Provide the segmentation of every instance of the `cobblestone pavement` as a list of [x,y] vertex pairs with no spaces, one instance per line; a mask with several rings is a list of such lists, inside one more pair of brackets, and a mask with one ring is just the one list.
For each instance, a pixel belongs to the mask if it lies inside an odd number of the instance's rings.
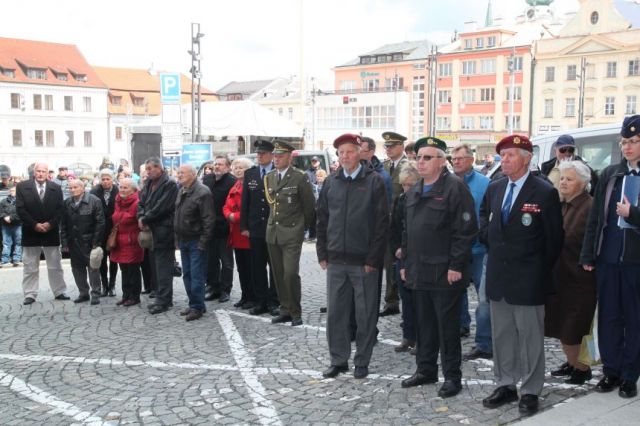
[[[334,379],[322,379],[321,372],[329,364],[325,330],[326,315],[318,310],[325,305],[325,277],[315,261],[314,245],[306,243],[303,249],[302,270],[304,327],[270,324],[270,316],[253,317],[231,305],[240,296],[236,278],[230,303],[208,302],[208,311],[201,320],[188,323],[177,314],[187,303],[181,279],[175,279],[175,307],[168,312],[153,316],[146,312],[147,299],[140,305],[127,308],[115,306],[116,298],[103,298],[100,306],[54,301],[46,283],[46,269],[41,267],[41,291],[37,303],[23,307],[20,283],[23,268],[0,268],[0,423],[5,425],[56,424],[134,424],[163,425],[186,424],[455,424],[503,424],[517,421],[520,417],[516,403],[494,410],[485,410],[480,401],[494,389],[491,361],[463,363],[463,391],[456,397],[444,400],[437,396],[438,384],[403,390],[399,382],[415,370],[415,361],[408,353],[398,354],[392,350],[399,337],[400,316],[380,318],[380,340],[374,349],[368,378],[356,381],[350,373]],[[589,392],[597,381],[599,374],[586,386],[570,386],[549,376],[541,397],[541,407],[546,409]],[[561,364],[562,353],[557,342],[547,341],[547,371]],[[70,296],[78,295],[67,263],[64,269]],[[463,354],[473,347],[473,338],[465,338],[463,342]],[[471,308],[475,308],[475,295],[470,290]]]

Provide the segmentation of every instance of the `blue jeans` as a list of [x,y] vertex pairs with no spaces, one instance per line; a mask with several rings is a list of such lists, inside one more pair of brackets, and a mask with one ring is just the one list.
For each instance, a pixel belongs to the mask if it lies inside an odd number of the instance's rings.
[[2,258],[1,262],[4,264],[9,263],[11,260],[12,245],[13,247],[13,263],[17,263],[22,261],[22,247],[21,243],[22,235],[22,229],[21,225],[11,225],[3,224],[2,227],[3,247],[2,254]]
[[[476,348],[485,352],[492,353],[492,347],[491,324],[489,303],[486,294],[486,254],[474,254],[472,262],[471,275],[478,297],[478,305],[475,312],[476,322],[476,334],[475,338]],[[461,306],[461,327],[465,327],[469,328],[471,320],[468,308],[468,299],[467,292],[464,291]]]
[[205,294],[205,284],[207,273],[207,263],[208,255],[207,251],[198,249],[198,240],[191,241],[180,241],[179,247],[181,258],[184,285],[189,301],[189,308],[202,312],[206,312],[206,307],[204,302]]

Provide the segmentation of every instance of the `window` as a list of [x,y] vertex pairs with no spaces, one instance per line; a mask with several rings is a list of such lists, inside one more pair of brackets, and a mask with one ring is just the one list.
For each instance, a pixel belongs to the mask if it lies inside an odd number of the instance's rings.
[[19,93],[11,93],[11,108],[14,109],[20,109],[21,107],[21,97]]
[[54,74],[58,80],[65,81],[69,80],[68,79],[68,77],[67,73],[58,73],[54,71]]
[[475,102],[475,89],[462,89],[461,92],[461,101],[464,103],[471,103]]
[[475,74],[476,70],[475,65],[476,65],[475,61],[463,61],[463,69],[462,74],[465,75],[470,75]]
[[19,147],[22,146],[22,131],[19,129],[13,129],[12,132],[13,146]]
[[[522,98],[522,87],[520,86],[514,86],[514,100],[519,102]],[[508,85],[505,92],[506,96],[506,101],[510,101],[510,88]]]
[[494,47],[496,44],[496,37],[494,36],[489,36],[487,40],[487,47]]
[[402,61],[403,59],[403,54],[401,53],[393,53],[392,58],[393,61]]
[[341,81],[340,88],[341,91],[346,92],[351,92],[355,91],[355,81],[351,80],[343,80],[345,81]]
[[145,99],[144,97],[132,96],[133,105],[136,106],[145,106]]
[[487,102],[494,101],[495,97],[495,88],[481,88],[480,91],[481,94],[480,99],[481,102]]
[[487,59],[481,61],[481,72],[484,74],[493,74],[495,73],[496,63],[495,59]]
[[473,43],[472,39],[466,39],[465,42],[465,49],[467,50],[472,49],[473,45],[471,44]]
[[45,95],[45,110],[49,110],[49,111],[53,110],[53,96],[51,95]]
[[575,107],[576,105],[576,99],[574,98],[566,98],[565,109],[565,117],[575,117],[576,113]]
[[35,146],[38,147],[42,147],[43,145],[43,131],[41,130],[35,130],[34,134],[34,138]]
[[111,100],[113,105],[121,105],[122,103],[122,96],[112,96]]
[[465,117],[461,117],[461,129],[463,130],[467,130],[474,129],[474,117],[464,116]]
[[85,131],[84,134],[84,147],[92,147],[92,132],[90,131]]
[[553,116],[553,99],[545,99],[544,102],[544,117],[547,118],[552,118]]
[[605,98],[605,115],[610,116],[615,115],[615,97],[609,96]]
[[607,71],[606,76],[609,78],[613,78],[617,77],[617,62],[607,62]]
[[91,112],[92,108],[91,103],[91,97],[83,97],[83,100],[84,112]]
[[442,90],[438,91],[438,103],[442,104],[446,104],[451,103],[451,91],[449,90]]
[[29,78],[46,80],[46,69],[42,69],[30,68],[28,69],[27,70],[27,75]]
[[439,75],[437,76],[443,77],[452,75],[452,63],[442,63],[440,64],[439,65]]
[[640,75],[640,59],[636,59],[629,61],[628,71],[628,75],[631,76],[636,76]]
[[483,38],[476,38],[476,48],[483,48],[484,46],[483,42]]
[[385,81],[385,88],[388,90],[401,90],[404,86],[404,82],[403,77],[397,77],[397,76],[393,78],[386,78]]
[[596,25],[599,19],[599,15],[597,11],[593,11],[590,16],[590,20],[591,24]]
[[523,67],[523,58],[519,56],[518,57],[514,57],[512,63],[514,72],[515,71],[522,71]]
[[66,147],[74,147],[74,132],[69,130],[68,130],[65,132],[67,140],[66,141]]
[[118,126],[116,126],[115,129],[115,139],[118,140],[122,140],[122,127]]
[[576,65],[568,65],[567,68],[567,80],[576,80],[577,76],[577,74]]
[[15,70],[13,69],[11,69],[0,67],[0,74],[6,77],[13,78],[15,78]]
[[290,107],[288,109],[288,118],[289,120],[293,120],[293,109],[294,108]]
[[450,117],[436,117],[436,129],[439,130],[451,130],[451,124]]
[[380,90],[379,89],[379,80],[377,79],[371,79],[367,80],[363,80],[363,87],[364,91],[369,91],[371,92]]
[[371,62],[371,57],[367,56],[364,56],[360,57],[360,63],[363,64],[370,64]]
[[631,95],[626,97],[626,103],[625,114],[628,115],[636,114],[637,109],[636,108],[637,99],[636,95]]
[[65,111],[73,111],[73,97],[71,96],[64,96],[64,107]]
[[[514,115],[513,118],[513,130],[520,130],[521,128],[521,117],[518,115]],[[509,123],[509,115],[505,116],[505,129],[509,129],[510,128]]]
[[278,114],[279,116],[283,116],[284,115],[284,111],[282,107],[278,108]]
[[54,131],[52,130],[47,130],[46,133],[46,146],[49,147],[53,147],[55,146]]
[[33,97],[33,109],[36,110],[42,110],[42,95],[38,94],[34,94]]
[[545,70],[545,82],[553,82],[555,79],[555,67],[546,67]]
[[494,117],[492,116],[480,116],[480,129],[485,130],[493,130],[494,126]]

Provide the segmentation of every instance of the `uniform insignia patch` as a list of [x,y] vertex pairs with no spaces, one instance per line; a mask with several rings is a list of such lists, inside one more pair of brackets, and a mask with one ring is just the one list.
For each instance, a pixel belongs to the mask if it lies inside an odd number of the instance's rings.
[[524,213],[522,216],[521,221],[524,226],[530,226],[532,222],[532,217],[530,213]]
[[517,136],[513,138],[513,143],[515,144],[519,144],[521,143],[521,139]]
[[471,216],[469,212],[464,212],[462,215],[463,220],[466,222],[470,221],[471,217]]

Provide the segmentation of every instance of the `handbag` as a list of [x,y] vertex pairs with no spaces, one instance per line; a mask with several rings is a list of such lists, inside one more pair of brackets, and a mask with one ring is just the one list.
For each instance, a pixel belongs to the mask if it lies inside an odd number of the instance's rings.
[[111,251],[117,247],[117,235],[120,223],[114,225],[108,237],[106,242],[106,246],[107,250]]
[[578,357],[578,361],[587,365],[591,366],[602,363],[601,362],[600,354],[598,346],[597,314],[597,309],[593,320],[590,334],[583,336]]

